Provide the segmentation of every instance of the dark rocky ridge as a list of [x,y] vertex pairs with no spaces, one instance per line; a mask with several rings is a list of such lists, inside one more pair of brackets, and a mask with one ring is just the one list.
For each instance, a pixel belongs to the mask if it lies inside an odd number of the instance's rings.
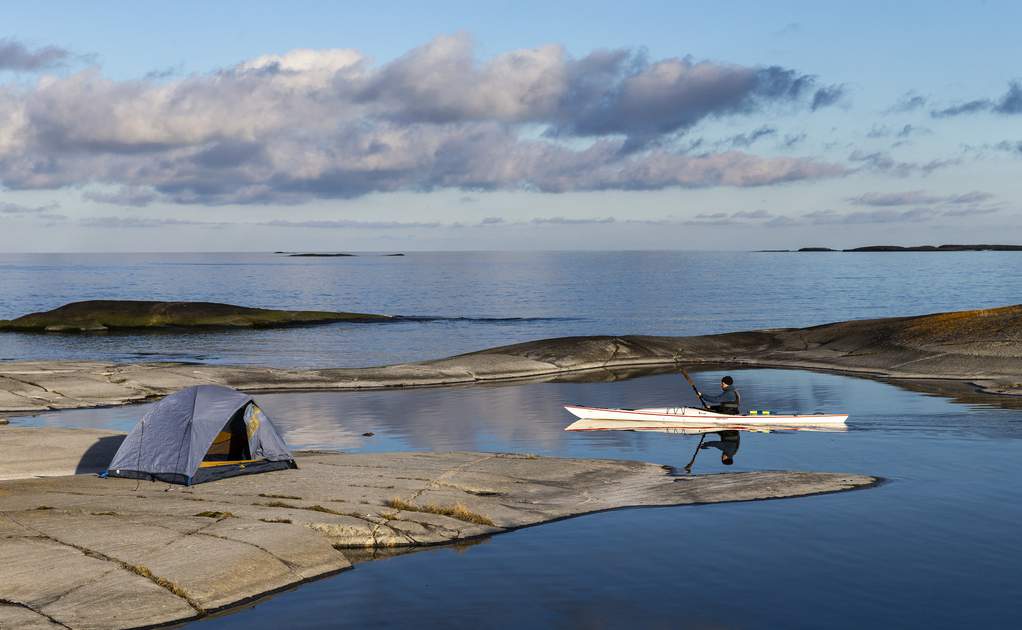
[[[914,246],[874,245],[840,250],[824,247],[804,247],[797,250],[799,252],[923,252],[952,252],[975,251],[1022,251],[1022,245],[972,244],[945,244],[937,246],[930,245]],[[789,250],[765,250],[769,251],[791,251]]]
[[25,315],[12,320],[0,320],[0,331],[77,332],[100,332],[118,329],[135,329],[237,327],[263,328],[332,323],[343,321],[380,321],[393,319],[385,315],[324,311],[296,311],[252,308],[212,302],[178,302],[103,300],[70,303],[49,311]]

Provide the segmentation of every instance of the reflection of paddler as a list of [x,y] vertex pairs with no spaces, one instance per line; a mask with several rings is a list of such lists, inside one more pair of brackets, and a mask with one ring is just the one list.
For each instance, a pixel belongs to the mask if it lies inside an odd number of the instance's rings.
[[721,462],[726,465],[732,465],[734,456],[737,452],[740,446],[740,432],[736,430],[723,430],[716,433],[720,439],[715,441],[707,442],[700,445],[700,449],[713,448],[717,448],[722,451]]

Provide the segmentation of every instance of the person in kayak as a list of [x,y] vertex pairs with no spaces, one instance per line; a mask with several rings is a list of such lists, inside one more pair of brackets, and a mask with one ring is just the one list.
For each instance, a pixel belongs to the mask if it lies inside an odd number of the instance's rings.
[[740,415],[740,395],[738,391],[734,386],[734,381],[731,376],[727,375],[721,379],[720,385],[722,392],[718,395],[713,395],[697,392],[698,396],[706,403],[713,403],[708,408],[712,411],[729,415]]
[[734,463],[733,458],[740,446],[740,432],[736,430],[723,430],[716,433],[720,439],[715,441],[706,442],[699,447],[702,449],[711,448],[718,448],[721,452],[721,462],[725,465],[731,465]]

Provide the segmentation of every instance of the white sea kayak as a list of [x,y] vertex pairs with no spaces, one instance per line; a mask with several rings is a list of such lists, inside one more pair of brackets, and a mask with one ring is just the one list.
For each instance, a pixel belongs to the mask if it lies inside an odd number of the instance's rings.
[[697,434],[721,430],[768,431],[846,431],[847,414],[757,414],[729,415],[691,407],[637,409],[611,409],[569,405],[564,408],[580,419],[567,427],[565,431],[654,431],[672,433]]

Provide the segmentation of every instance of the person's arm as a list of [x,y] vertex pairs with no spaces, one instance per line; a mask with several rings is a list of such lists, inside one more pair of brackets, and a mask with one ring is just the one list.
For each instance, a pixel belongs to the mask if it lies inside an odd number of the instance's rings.
[[716,448],[724,452],[725,450],[725,445],[723,441],[712,441],[708,442],[704,442],[701,446],[701,449],[711,448]]
[[708,394],[700,392],[700,395],[705,402],[710,403],[714,403],[718,404],[723,402],[724,395],[728,392],[721,392],[721,394]]

